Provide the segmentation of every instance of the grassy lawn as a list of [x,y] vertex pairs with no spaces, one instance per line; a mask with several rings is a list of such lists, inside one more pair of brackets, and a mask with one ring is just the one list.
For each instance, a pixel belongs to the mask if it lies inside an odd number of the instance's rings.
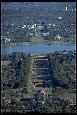
[[36,58],[44,58],[42,57],[46,58],[48,56],[46,55],[34,55],[31,57]]
[[32,96],[33,92],[32,94],[33,90],[32,83],[32,57],[31,60],[31,64],[29,72],[28,83],[27,91],[28,90],[27,96]]
[[33,78],[32,74],[33,62],[33,56],[31,59],[31,63],[29,75],[28,80],[28,88],[27,86],[28,92],[26,96],[29,97],[31,97],[35,92],[36,94],[36,89],[35,91],[32,83],[32,76]]
[[31,41],[33,43],[43,43],[56,44],[62,44],[71,43],[69,39],[69,41],[57,40],[52,41],[52,37],[50,41],[49,40],[45,40],[45,39],[39,36],[36,36],[32,38]]
[[31,40],[32,43],[42,43],[47,41],[42,38],[38,37],[33,37]]

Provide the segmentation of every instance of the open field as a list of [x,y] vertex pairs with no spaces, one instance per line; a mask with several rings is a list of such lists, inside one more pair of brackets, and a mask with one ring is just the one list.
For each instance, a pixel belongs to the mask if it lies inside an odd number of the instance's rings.
[[44,38],[34,37],[31,39],[31,43],[44,43],[49,41],[47,40],[42,39]]

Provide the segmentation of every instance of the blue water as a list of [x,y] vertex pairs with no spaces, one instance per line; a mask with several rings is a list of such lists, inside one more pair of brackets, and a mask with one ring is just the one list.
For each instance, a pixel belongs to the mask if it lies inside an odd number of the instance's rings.
[[33,55],[34,54],[45,54],[52,53],[56,51],[64,51],[62,50],[71,51],[76,50],[76,48],[75,44],[54,44],[50,45],[44,44],[37,44],[39,45],[35,44],[31,44],[27,45],[23,44],[15,44],[13,45],[7,46],[1,49],[1,54],[10,54],[14,52],[22,52],[28,54],[29,53]]

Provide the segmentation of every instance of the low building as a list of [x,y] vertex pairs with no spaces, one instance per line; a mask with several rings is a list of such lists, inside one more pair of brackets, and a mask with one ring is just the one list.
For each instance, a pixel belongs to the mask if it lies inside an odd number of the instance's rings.
[[45,33],[42,33],[43,36],[48,36],[49,34],[49,32]]

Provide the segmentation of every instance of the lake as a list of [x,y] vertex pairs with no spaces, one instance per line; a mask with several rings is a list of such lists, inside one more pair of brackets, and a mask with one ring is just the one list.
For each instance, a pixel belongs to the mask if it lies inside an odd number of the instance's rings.
[[56,51],[64,51],[62,50],[71,51],[76,50],[76,48],[75,44],[50,44],[52,45],[44,44],[11,44],[13,45],[6,46],[1,49],[1,55],[4,54],[2,55],[6,54],[4,55],[9,54],[10,54],[14,52],[22,52],[28,54],[29,53],[33,55],[36,54],[45,54],[52,53]]

